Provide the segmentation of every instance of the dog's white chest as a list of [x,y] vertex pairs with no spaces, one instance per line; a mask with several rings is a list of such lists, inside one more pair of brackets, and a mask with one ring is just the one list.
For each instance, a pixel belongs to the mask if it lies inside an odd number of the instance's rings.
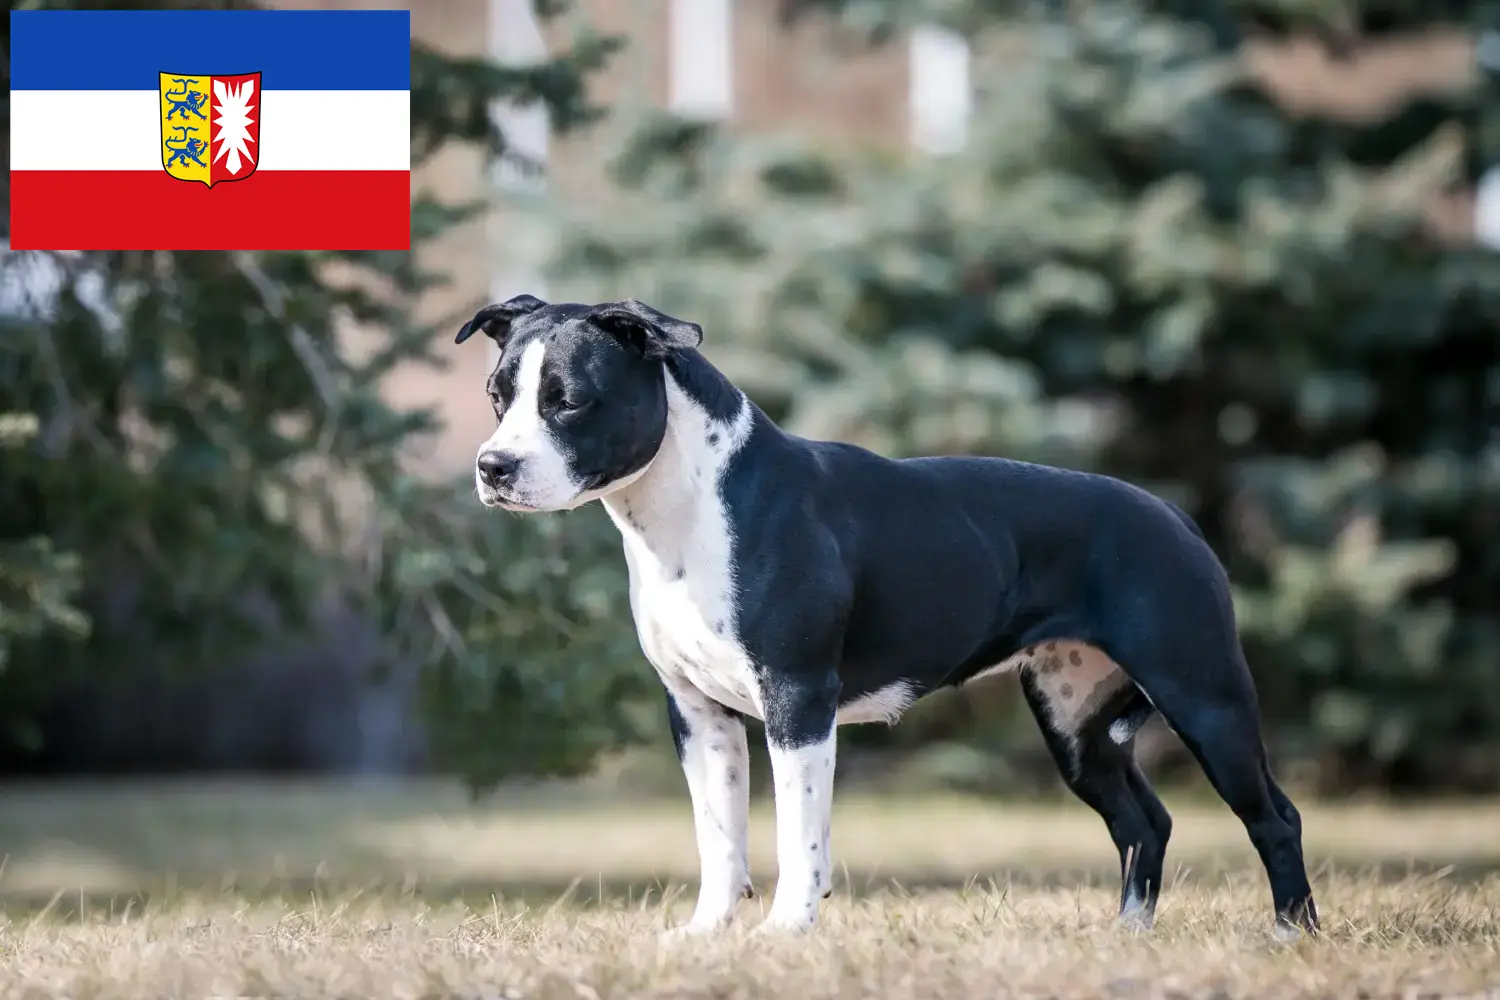
[[733,621],[728,603],[719,599],[715,580],[694,582],[691,569],[684,567],[680,578],[669,566],[666,572],[657,572],[658,566],[639,566],[641,560],[631,559],[632,610],[643,651],[670,689],[686,684],[721,705],[760,718],[762,714],[758,685],[748,657],[732,634]]
[[731,525],[716,486],[725,466],[750,433],[752,416],[748,401],[742,400],[739,416],[728,422],[715,421],[685,395],[670,376],[666,380],[669,409],[668,427],[662,445],[647,471],[633,485],[605,498],[605,506],[622,535],[630,579],[630,603],[643,651],[670,691],[694,690],[724,706],[759,718],[763,717],[759,685],[750,658],[738,638]]

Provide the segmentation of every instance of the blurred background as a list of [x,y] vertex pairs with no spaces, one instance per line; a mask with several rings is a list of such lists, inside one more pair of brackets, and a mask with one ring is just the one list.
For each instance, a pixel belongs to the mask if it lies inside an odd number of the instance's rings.
[[[636,297],[705,327],[705,353],[790,430],[898,454],[995,454],[1111,473],[1167,496],[1193,514],[1228,567],[1276,768],[1300,797],[1480,797],[1500,789],[1500,41],[1500,5],[1455,0],[446,0],[408,5],[412,12],[413,253],[5,253],[0,270],[0,834],[10,859],[84,858],[103,866],[144,828],[167,841],[204,816],[263,826],[292,829],[297,802],[364,818],[442,809],[451,834],[472,791],[519,824],[536,802],[666,802],[676,842],[692,844],[685,789],[668,741],[661,693],[632,632],[619,540],[599,508],[530,518],[483,510],[472,495],[471,456],[494,422],[483,391],[492,346],[451,337],[477,306],[524,292],[563,301]],[[921,701],[899,726],[843,730],[839,782],[856,793],[1068,801],[1013,681],[1002,678]],[[1187,797],[1202,793],[1202,775],[1165,731],[1141,739],[1147,772]],[[318,841],[305,857],[351,856],[348,838]],[[141,864],[191,865],[180,849],[160,848]],[[544,844],[557,833],[541,821],[512,835]],[[1087,827],[1098,862],[1112,864],[1103,828]],[[244,0],[183,2],[171,7],[245,7]]]

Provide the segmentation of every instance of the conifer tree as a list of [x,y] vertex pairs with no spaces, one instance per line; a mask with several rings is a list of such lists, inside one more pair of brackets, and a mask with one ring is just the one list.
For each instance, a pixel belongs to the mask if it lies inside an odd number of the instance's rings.
[[659,113],[648,115],[612,164],[621,199],[614,212],[564,217],[551,252],[555,280],[597,298],[631,294],[705,324],[708,353],[793,431],[861,442],[889,455],[977,451],[1120,474],[1179,502],[1197,518],[1232,571],[1246,647],[1259,683],[1274,751],[1315,761],[1330,785],[1496,782],[1500,705],[1490,696],[1500,658],[1500,521],[1500,456],[1493,430],[1500,407],[1500,267],[1494,253],[1437,242],[1422,222],[1433,197],[1474,177],[1476,140],[1492,112],[1475,91],[1421,96],[1371,124],[1290,116],[1248,74],[1241,47],[1247,36],[1307,31],[1352,45],[1369,32],[1480,18],[1480,5],[1106,0],[1083,4],[948,0],[814,0],[786,5],[787,15],[833,17],[867,44],[888,44],[920,19],[963,31],[972,43],[975,105],[967,148],[951,156],[893,155],[787,136],[745,135]]
[[[382,380],[400,365],[441,364],[461,317],[418,325],[409,306],[446,276],[424,271],[409,253],[6,252],[0,264],[0,736],[10,757],[45,751],[44,708],[76,683],[114,684],[140,670],[212,670],[252,654],[267,641],[306,627],[314,610],[335,603],[374,623],[386,639],[384,667],[423,670],[438,761],[466,770],[479,784],[513,771],[574,771],[619,735],[618,697],[621,579],[599,551],[601,532],[563,532],[556,523],[488,515],[473,501],[471,483],[431,485],[403,475],[400,457],[434,427],[430,412],[394,410],[381,396]],[[601,113],[587,97],[586,81],[621,43],[584,30],[547,62],[522,68],[451,56],[414,44],[411,65],[412,156],[417,166],[449,142],[479,144],[493,159],[514,155],[490,115],[495,100],[543,101],[561,133],[587,125]],[[413,243],[420,248],[480,209],[421,192],[412,206]],[[380,332],[376,349],[353,351],[338,332],[350,322]],[[177,8],[251,8],[245,0],[178,0]],[[31,7],[133,7],[81,1],[22,4]]]

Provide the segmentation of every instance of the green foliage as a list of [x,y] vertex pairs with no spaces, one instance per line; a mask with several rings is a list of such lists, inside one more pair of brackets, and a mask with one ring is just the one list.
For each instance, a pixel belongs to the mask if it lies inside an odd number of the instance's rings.
[[479,788],[542,760],[548,774],[580,774],[591,765],[600,751],[638,736],[636,703],[659,709],[653,678],[642,666],[634,632],[630,625],[618,533],[599,506],[544,518],[492,515],[475,518],[472,489],[451,492],[407,483],[381,511],[379,531],[397,546],[393,564],[382,576],[382,632],[397,637],[404,661],[425,663],[425,694],[434,752]]
[[[0,737],[35,750],[37,716],[64,682],[149,669],[211,669],[251,655],[268,640],[301,628],[331,600],[381,624],[390,641],[386,669],[432,669],[434,729],[445,739],[489,727],[496,738],[463,762],[477,772],[570,770],[618,737],[612,727],[570,724],[578,718],[604,719],[617,689],[600,664],[621,633],[600,627],[601,607],[624,592],[612,570],[570,575],[552,523],[487,517],[477,502],[457,503],[450,490],[406,481],[397,459],[434,427],[431,413],[394,411],[381,397],[382,380],[400,365],[445,363],[433,348],[450,344],[459,316],[429,326],[416,323],[409,304],[441,281],[405,253],[7,253],[0,263],[0,414],[5,414],[0,503],[0,693],[10,727]],[[508,152],[487,111],[496,100],[544,101],[560,129],[593,120],[582,83],[618,43],[585,33],[546,64],[515,70],[413,48],[412,131],[415,164],[450,142],[475,143],[495,157]],[[417,246],[471,215],[475,206],[446,205],[425,194],[412,207]],[[342,338],[351,322],[374,333],[356,352]],[[242,0],[181,6],[246,7]]]
[[[537,63],[514,66],[502,65],[478,58],[456,58],[414,46],[411,73],[412,151],[414,160],[424,159],[454,135],[483,142],[491,156],[520,156],[508,144],[505,136],[491,121],[491,102],[498,97],[522,105],[541,102],[548,108],[550,125],[562,133],[586,126],[600,119],[604,110],[589,101],[586,89],[587,76],[601,69],[624,42],[616,36],[602,36],[586,30],[575,37],[565,53]],[[565,7],[554,3],[550,9],[553,17],[563,12]]]
[[[1368,26],[1378,30],[1436,23],[1468,22],[1494,14],[1493,4],[1461,0],[1141,0],[1138,6],[1147,13],[1207,27],[1218,45],[1227,50],[1243,39],[1247,27],[1313,34],[1334,42]],[[1072,6],[1065,0],[781,0],[782,17],[790,22],[813,13],[826,16],[870,41],[889,41],[899,31],[923,23],[937,24],[972,35],[1001,19],[1039,13],[1065,20]]]
[[[1500,745],[1500,715],[1490,708],[1500,639],[1491,617],[1500,589],[1500,486],[1492,429],[1500,382],[1500,262],[1491,254],[1434,245],[1420,227],[1424,205],[1465,172],[1465,139],[1476,123],[1473,94],[1402,110],[1401,129],[1287,117],[1247,77],[1215,4],[1102,2],[1082,5],[814,0],[877,42],[920,17],[962,29],[974,44],[975,106],[967,148],[952,156],[895,155],[792,137],[733,138],[710,126],[649,115],[615,161],[617,211],[567,213],[549,248],[555,280],[589,297],[639,296],[706,325],[706,352],[796,432],[858,441],[890,454],[951,451],[1003,454],[1107,471],[1152,487],[1189,508],[1230,566],[1275,751],[1321,762],[1330,785],[1498,782],[1495,761],[1460,777],[1451,764]],[[1445,16],[1479,17],[1479,4],[1457,4]],[[1411,24],[1440,16],[1423,6]]]
[[[33,535],[0,544],[0,674],[9,666],[11,643],[19,638],[32,638],[54,630],[80,637],[88,635],[89,622],[72,603],[78,587],[78,560],[75,554],[54,552],[51,540],[44,535]],[[37,433],[37,420],[30,414],[0,414],[0,454],[6,454],[25,446]]]
[[[611,210],[537,198],[529,229],[517,219],[510,248],[546,254],[559,293],[586,300],[634,296],[705,324],[708,354],[790,430],[902,453],[998,453],[1113,473],[1151,487],[1190,509],[1228,565],[1274,751],[1313,762],[1329,786],[1496,785],[1500,712],[1492,693],[1500,654],[1500,466],[1492,427],[1500,402],[1500,269],[1494,254],[1436,246],[1420,228],[1425,199],[1474,169],[1496,128],[1483,91],[1421,101],[1371,125],[1289,118],[1253,87],[1235,50],[1248,25],[1335,38],[1444,20],[1488,24],[1489,5],[1250,0],[1053,3],[1006,0],[798,0],[787,11],[836,18],[867,44],[887,43],[920,20],[946,24],[972,39],[976,105],[966,149],[941,158],[852,148],[796,136],[731,137],[715,127],[650,112],[610,164]],[[532,519],[484,513],[461,486],[409,481],[396,460],[432,427],[429,413],[392,411],[380,384],[400,364],[438,364],[460,316],[422,327],[407,306],[440,280],[406,254],[8,254],[0,264],[0,694],[12,745],[34,747],[36,712],[64,680],[166,665],[198,670],[247,654],[330,599],[379,624],[386,670],[421,670],[435,751],[481,786],[513,773],[576,773],[662,714],[630,629],[618,540],[598,509]],[[619,44],[584,31],[550,62],[521,70],[413,51],[413,157],[459,141],[515,158],[487,114],[494,99],[542,100],[562,129],[596,119],[582,83]],[[927,702],[896,735],[864,727],[852,741],[932,742],[943,781],[986,788],[977,763],[1014,749],[996,721],[1025,711],[990,688]],[[475,211],[419,193],[413,204],[413,238],[424,244]],[[379,332],[371,350],[350,351],[336,335],[344,319]]]

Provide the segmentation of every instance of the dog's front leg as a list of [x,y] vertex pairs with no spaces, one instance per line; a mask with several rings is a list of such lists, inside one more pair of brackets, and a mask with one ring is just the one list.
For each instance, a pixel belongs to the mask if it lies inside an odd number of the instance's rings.
[[836,754],[836,724],[838,681],[831,674],[827,677],[786,679],[778,678],[765,698],[767,738],[774,783],[779,876],[772,908],[763,927],[771,931],[806,931],[816,923],[820,902],[829,892],[831,875],[830,864],[831,807]]
[[691,921],[668,932],[669,938],[711,932],[724,927],[733,919],[740,900],[751,894],[747,855],[748,771],[749,759],[744,725],[740,718],[695,691],[668,692],[668,713],[674,743],[685,773],[694,814],[695,831],[700,858],[700,893]]

